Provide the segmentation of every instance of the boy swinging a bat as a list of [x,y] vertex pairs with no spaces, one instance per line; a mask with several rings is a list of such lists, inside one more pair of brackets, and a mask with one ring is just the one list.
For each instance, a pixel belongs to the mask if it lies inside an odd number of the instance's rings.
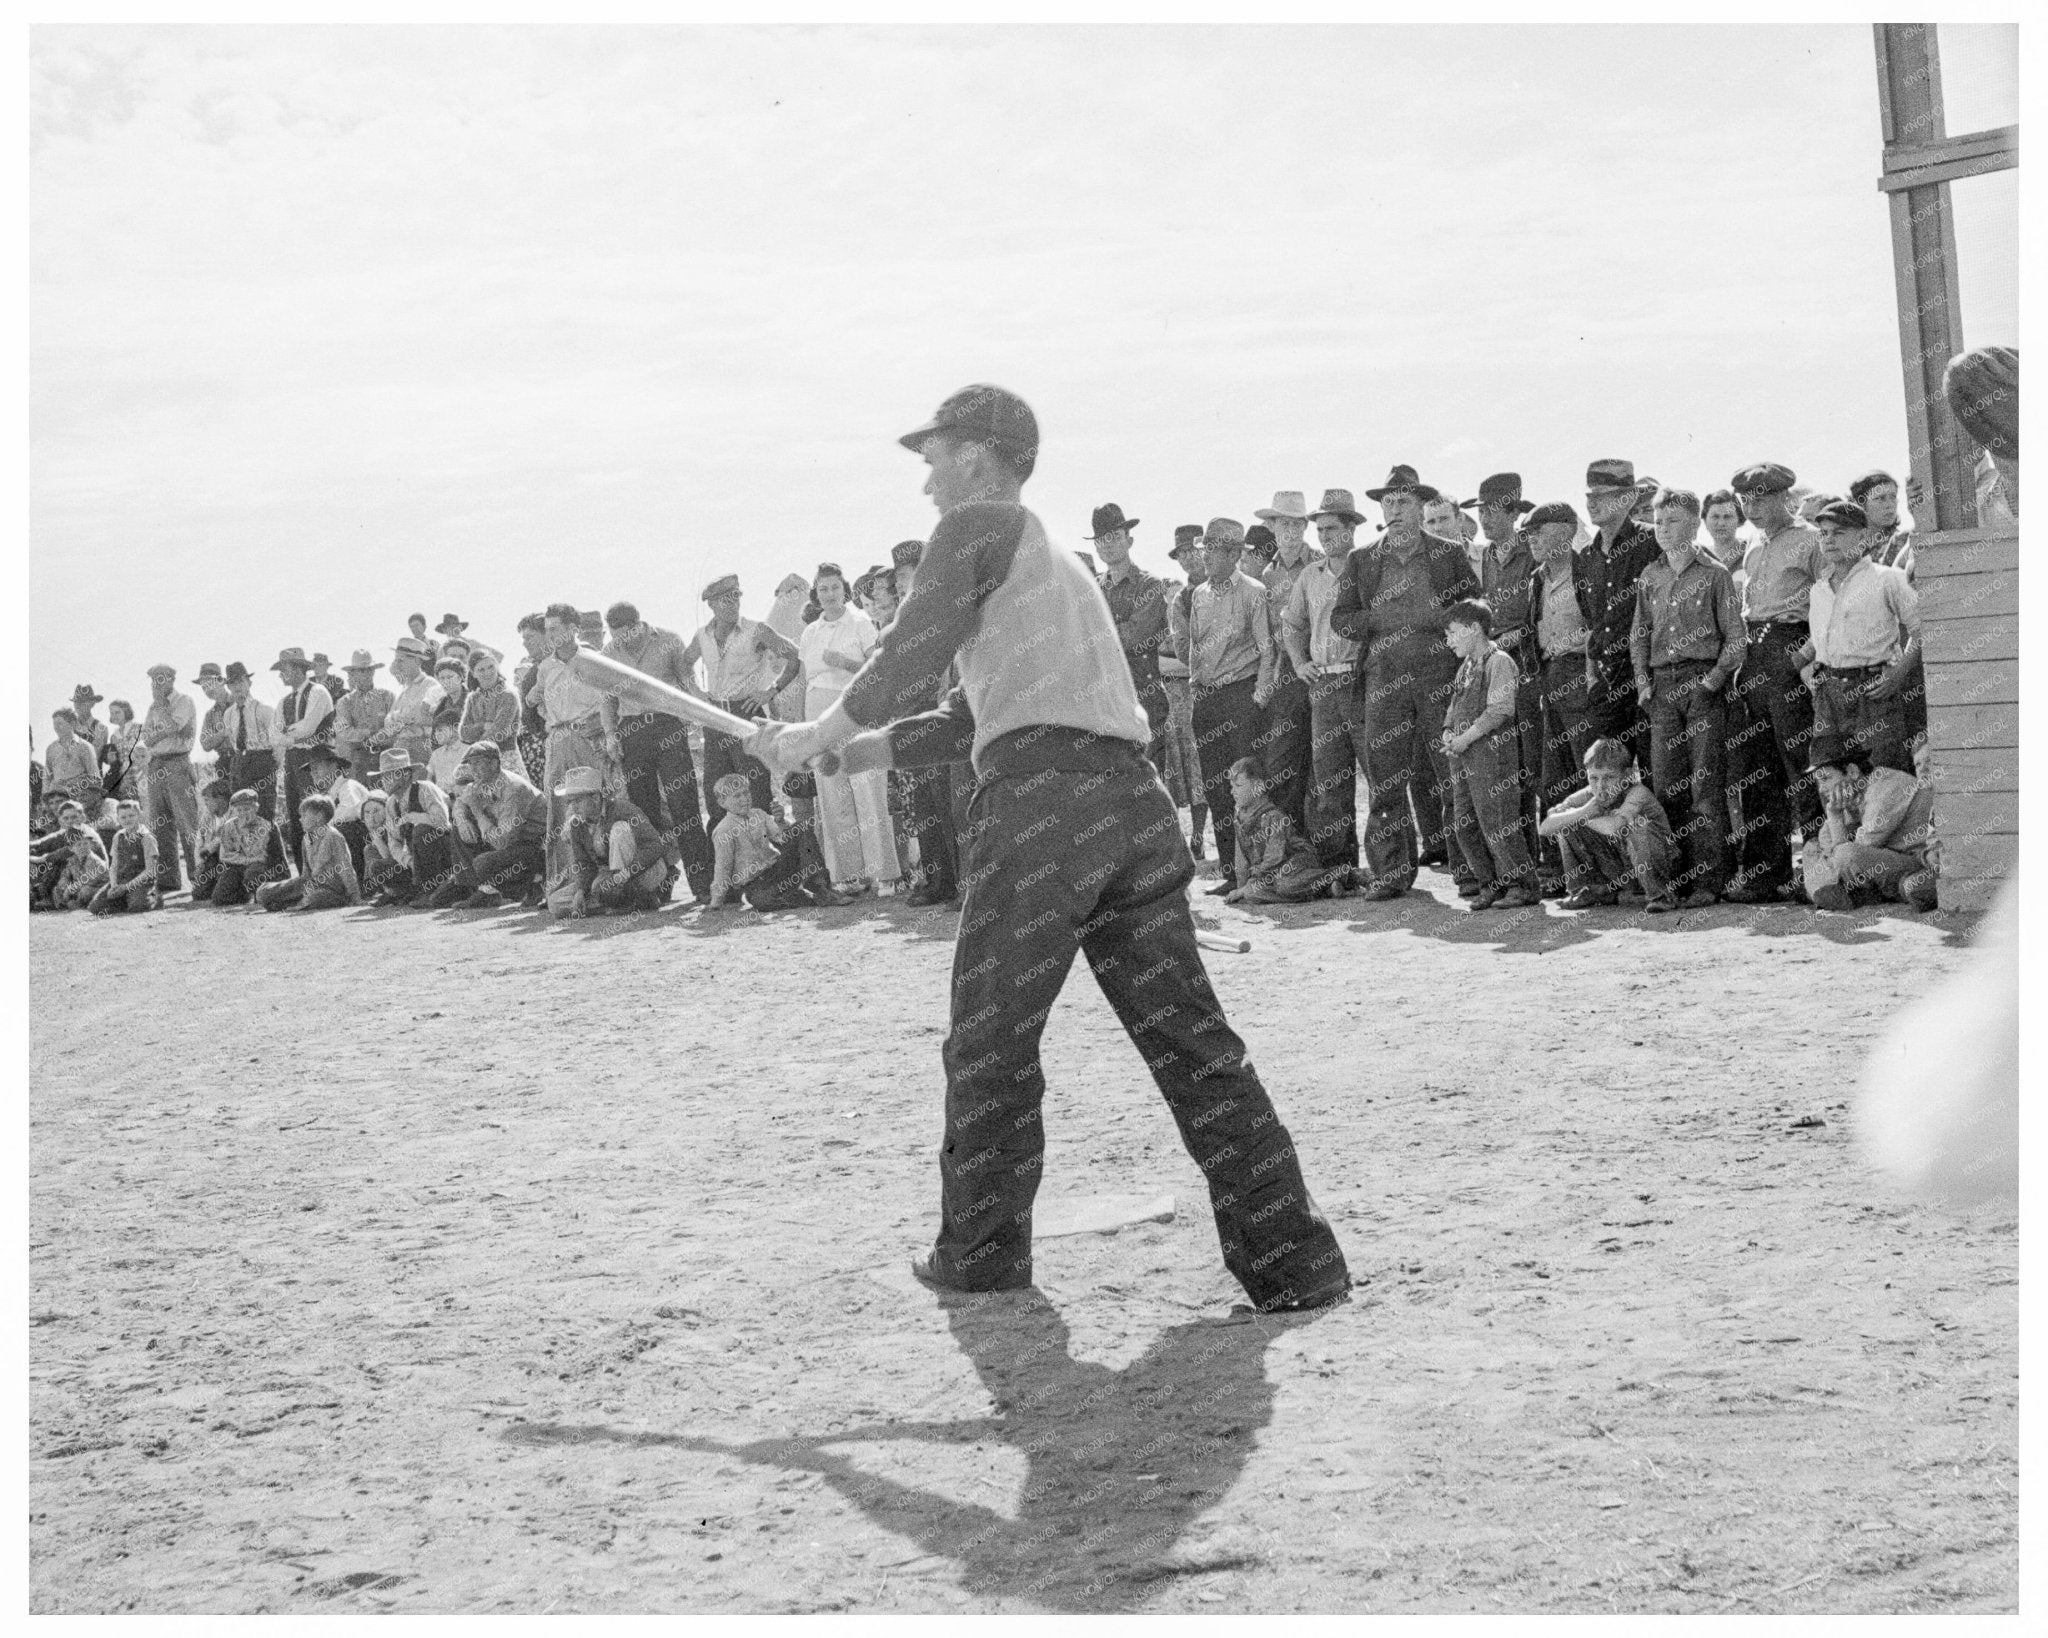
[[[911,1271],[942,1292],[1015,1290],[1032,1284],[1032,1210],[1043,1154],[1041,1032],[1079,950],[1150,1069],[1208,1186],[1225,1264],[1261,1312],[1297,1311],[1342,1300],[1351,1284],[1342,1251],[1308,1191],[1289,1135],[1216,999],[1204,970],[1184,889],[1194,873],[1171,800],[1144,754],[1150,735],[1104,596],[1073,552],[1054,546],[1019,495],[1035,464],[1039,432],[1029,405],[1002,388],[975,384],[951,396],[928,422],[898,441],[924,458],[939,519],[912,591],[880,647],[818,722],[760,727],[751,753],[788,772],[835,752],[845,772],[971,759],[977,781],[962,839],[965,895],[953,969],[938,1239]],[[959,680],[937,710],[927,710],[957,655]]]

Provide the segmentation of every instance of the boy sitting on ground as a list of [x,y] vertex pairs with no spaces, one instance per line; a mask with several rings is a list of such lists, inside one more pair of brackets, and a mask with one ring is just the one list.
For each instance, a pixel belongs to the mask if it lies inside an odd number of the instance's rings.
[[202,808],[197,835],[196,868],[192,897],[194,903],[210,902],[220,871],[220,831],[228,812],[231,789],[225,780],[215,779],[208,782],[200,792]]
[[107,854],[97,832],[90,826],[84,803],[67,799],[58,807],[59,828],[30,844],[31,910],[61,910],[87,906],[107,879]]
[[[403,840],[392,835],[388,825],[389,798],[384,792],[372,790],[367,792],[362,801],[360,813],[365,829],[365,867],[362,873],[362,885],[366,900],[374,902],[380,894],[386,894],[395,880],[409,879],[409,855],[405,854]],[[385,902],[398,902],[387,897]]]
[[1569,894],[1560,907],[1574,911],[1617,902],[1621,887],[1640,885],[1647,914],[1667,913],[1679,907],[1670,885],[1675,857],[1675,840],[1665,811],[1648,786],[1642,783],[1633,757],[1622,741],[1603,737],[1590,746],[1583,760],[1589,784],[1554,807],[1539,825],[1539,835],[1558,838]]
[[1236,886],[1225,896],[1225,902],[1302,903],[1324,894],[1331,876],[1292,820],[1267,797],[1264,773],[1256,758],[1245,757],[1232,764],[1228,774],[1236,816]]
[[329,797],[317,794],[304,798],[299,807],[303,831],[304,873],[289,880],[269,882],[256,890],[256,902],[267,912],[291,908],[303,912],[360,904],[362,895],[347,843],[333,825],[334,803]]
[[800,840],[767,811],[753,808],[751,784],[745,774],[729,773],[715,781],[712,794],[726,813],[713,829],[714,875],[707,909],[722,908],[736,896],[760,912],[849,903],[849,899],[831,890],[820,859],[814,871]]
[[1801,847],[1801,863],[1806,891],[1817,909],[1843,911],[1875,902],[1903,901],[1923,911],[1936,908],[1936,878],[1927,861],[1934,798],[1926,783],[1891,767],[1874,766],[1870,750],[1842,739],[1817,733],[1810,742],[1809,761],[1826,814],[1819,834]]
[[158,908],[162,902],[157,890],[158,849],[153,833],[144,825],[141,804],[133,800],[121,800],[117,806],[118,827],[106,884],[96,893],[88,906],[94,915],[123,911],[146,911]]
[[263,884],[284,873],[282,844],[274,824],[259,812],[259,797],[253,787],[235,791],[229,801],[229,813],[220,828],[220,870],[209,901],[217,907],[247,904]]

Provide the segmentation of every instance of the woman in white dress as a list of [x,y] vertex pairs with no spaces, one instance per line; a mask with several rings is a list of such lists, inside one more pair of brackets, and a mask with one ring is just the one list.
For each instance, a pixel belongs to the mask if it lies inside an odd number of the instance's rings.
[[[886,772],[874,769],[855,775],[817,776],[817,824],[827,869],[835,890],[859,893],[871,884],[892,893],[903,873],[893,836],[888,808]],[[864,613],[849,606],[847,579],[836,564],[821,564],[811,589],[820,616],[804,628],[797,642],[805,673],[805,719],[816,721],[840,695],[877,644],[876,627]]]

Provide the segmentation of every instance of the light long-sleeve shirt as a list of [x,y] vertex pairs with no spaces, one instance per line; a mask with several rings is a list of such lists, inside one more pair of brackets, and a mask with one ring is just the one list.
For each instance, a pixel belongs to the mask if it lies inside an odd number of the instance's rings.
[[1886,766],[1873,769],[1860,790],[1838,787],[1841,793],[1827,808],[1820,838],[1820,851],[1827,857],[1847,842],[1923,857],[1931,832],[1933,801],[1931,791],[1912,775]]
[[342,894],[349,904],[361,903],[361,887],[346,840],[329,824],[307,832],[305,838],[305,873],[307,888],[327,888]]
[[455,827],[464,840],[494,850],[520,842],[540,843],[546,836],[548,798],[531,782],[502,767],[495,778],[472,780],[457,796],[454,811]]
[[1887,664],[1897,657],[1904,645],[1920,634],[1920,616],[1918,595],[1902,570],[1877,565],[1866,557],[1854,563],[1837,587],[1825,577],[1815,582],[1809,592],[1808,619],[1816,661],[1829,667],[1854,669]]
[[1808,593],[1813,583],[1826,575],[1827,567],[1818,530],[1797,520],[1750,547],[1744,557],[1743,615],[1749,622],[1804,621],[1808,618]]
[[1336,633],[1331,624],[1331,613],[1337,598],[1348,557],[1334,565],[1328,559],[1320,557],[1297,575],[1280,614],[1283,628],[1297,635],[1311,664],[1318,668],[1355,666],[1362,645]]
[[262,866],[269,863],[274,826],[259,813],[250,813],[246,817],[231,810],[221,822],[219,833],[220,856],[223,865]]
[[1269,674],[1273,642],[1266,587],[1240,569],[1221,587],[1206,579],[1194,587],[1183,626],[1177,631],[1176,651],[1188,666],[1196,687],[1213,688]]
[[528,697],[539,705],[546,725],[550,731],[564,729],[600,717],[602,704],[609,697],[603,691],[576,678],[567,662],[551,652],[540,661]]
[[251,697],[243,700],[229,699],[222,713],[221,732],[225,747],[232,752],[280,751],[285,744],[275,708]]

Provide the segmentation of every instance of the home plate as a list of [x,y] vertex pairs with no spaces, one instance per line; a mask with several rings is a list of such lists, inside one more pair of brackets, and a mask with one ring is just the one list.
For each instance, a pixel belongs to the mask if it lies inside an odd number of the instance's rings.
[[[1168,1192],[1154,1195],[1134,1194],[1091,1195],[1042,1200],[1034,1207],[1034,1240],[1093,1233],[1110,1235],[1125,1227],[1150,1222],[1171,1222],[1175,1215],[1174,1197]],[[920,1293],[928,1290],[909,1271],[906,1259],[866,1269],[869,1279],[892,1289]]]
[[1107,1234],[1139,1223],[1172,1221],[1175,1214],[1174,1198],[1169,1192],[1153,1195],[1131,1194],[1088,1195],[1040,1201],[1034,1211],[1035,1240],[1088,1233]]

